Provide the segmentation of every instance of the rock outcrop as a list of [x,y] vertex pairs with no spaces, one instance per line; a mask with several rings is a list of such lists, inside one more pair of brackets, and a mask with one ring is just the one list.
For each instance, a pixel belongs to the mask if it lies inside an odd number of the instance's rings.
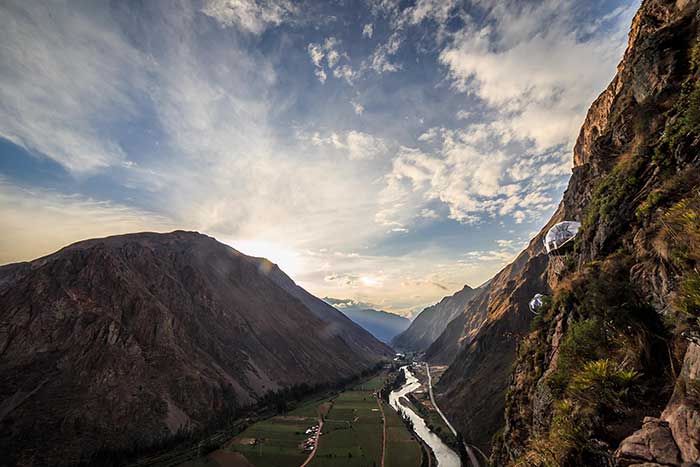
[[5,465],[62,465],[89,459],[96,450],[147,447],[185,430],[205,428],[218,420],[234,417],[240,408],[254,403],[270,392],[295,385],[334,384],[370,368],[393,354],[390,349],[329,305],[307,293],[268,260],[249,257],[204,235],[180,231],[167,234],[141,233],[80,242],[32,262],[0,267],[0,451]]
[[[451,353],[457,353],[438,385],[439,399],[467,442],[492,450],[493,465],[692,465],[699,462],[700,409],[698,347],[687,335],[696,335],[700,326],[700,131],[700,89],[699,2],[695,0],[644,0],[633,22],[628,47],[611,84],[591,106],[574,149],[574,170],[558,212],[515,261],[498,274],[447,327],[426,354],[439,361]],[[572,251],[553,258],[544,254],[541,240],[550,225],[563,219],[583,222]],[[537,292],[552,296],[545,309],[535,320],[527,308],[527,301]],[[478,307],[485,320],[474,335],[464,331],[464,324]]]

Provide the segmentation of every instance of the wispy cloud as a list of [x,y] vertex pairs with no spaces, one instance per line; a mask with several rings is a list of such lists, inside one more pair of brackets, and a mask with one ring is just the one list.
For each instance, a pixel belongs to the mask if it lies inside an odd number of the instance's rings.
[[309,43],[307,47],[308,52],[315,69],[315,74],[321,83],[325,83],[329,72],[336,78],[343,79],[351,86],[360,75],[360,71],[352,69],[348,55],[340,50],[340,41],[334,37],[328,37],[322,44],[318,43]]
[[[0,137],[30,151],[36,161],[47,157],[61,166],[65,180],[43,187],[47,173],[22,174],[21,181],[5,178],[0,185],[0,210],[7,223],[2,261],[33,258],[79,238],[136,230],[198,229],[287,265],[295,271],[295,279],[316,293],[370,302],[395,311],[414,310],[467,283],[481,283],[522,246],[518,236],[536,228],[558,199],[570,167],[569,145],[591,99],[605,86],[623,46],[630,8],[609,8],[589,21],[576,21],[582,3],[567,0],[536,2],[371,1],[359,6],[265,0],[204,0],[200,2],[148,2],[126,9],[120,2],[97,1],[77,3],[5,1],[0,7]],[[361,16],[349,10],[367,7]]]
[[223,26],[234,26],[243,31],[254,34],[259,34],[269,27],[279,25],[285,20],[297,14],[299,9],[290,1],[286,0],[205,0],[202,12],[215,19]]
[[[611,78],[625,44],[625,38],[634,6],[616,9],[601,22],[590,28],[583,35],[576,18],[577,2],[563,0],[555,2],[484,2],[490,21],[485,24],[469,23],[455,35],[453,41],[440,54],[440,61],[447,67],[454,86],[460,91],[473,93],[491,106],[515,133],[532,141],[540,151],[560,144],[571,146],[587,109],[591,102]],[[612,27],[612,32],[596,34],[603,25]]]
[[[5,2],[0,8],[0,61],[3,65],[0,75],[0,136],[32,151],[50,157],[75,173],[85,173],[108,167],[126,163],[128,158],[117,141],[106,130],[107,125],[135,117],[137,110],[136,97],[140,94],[129,85],[135,82],[142,84],[142,79],[152,66],[146,57],[129,45],[122,37],[103,25],[108,19],[102,18],[88,22],[75,15],[70,6],[62,2],[43,4],[39,2]],[[109,51],[109,59],[105,59],[105,51]]]
[[49,254],[68,244],[78,240],[139,231],[170,231],[176,228],[172,221],[155,213],[140,210],[121,204],[96,200],[77,195],[64,195],[53,191],[26,187],[13,184],[0,177],[0,209],[3,219],[3,234],[0,238],[0,264],[25,260]]

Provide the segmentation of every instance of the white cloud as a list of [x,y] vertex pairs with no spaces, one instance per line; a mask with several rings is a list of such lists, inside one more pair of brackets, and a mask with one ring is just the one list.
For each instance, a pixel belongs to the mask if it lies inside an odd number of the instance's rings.
[[435,141],[435,140],[439,135],[441,131],[441,128],[437,127],[432,127],[417,137],[418,141],[425,142],[429,143]]
[[[121,119],[132,118],[137,112],[137,101],[128,84],[142,80],[151,67],[146,57],[128,45],[124,39],[96,21],[83,23],[74,13],[71,7],[61,2],[42,4],[38,2],[23,2],[15,4],[4,2],[0,8],[0,61],[3,65],[0,74],[0,136],[33,152],[48,156],[71,171],[78,173],[92,172],[110,166],[122,165],[128,161],[119,144],[102,131],[103,125],[121,120],[112,116],[119,112]],[[110,53],[109,61],[104,58],[106,49]]]
[[310,43],[307,49],[313,63],[317,67],[322,67],[322,61],[325,55],[323,48],[320,44]]
[[327,78],[326,72],[322,69],[316,69],[314,72],[315,76],[318,78],[321,83],[325,83],[325,82]]
[[463,110],[461,110],[457,112],[456,117],[459,120],[466,120],[473,116],[472,112],[467,111]]
[[327,52],[326,56],[328,67],[333,69],[338,62],[341,56],[339,52],[335,49],[339,46],[339,41],[334,37],[329,37],[324,41],[323,49]]
[[354,130],[342,133],[334,132],[324,137],[318,132],[307,134],[303,133],[297,136],[303,141],[310,141],[314,146],[323,147],[329,147],[344,152],[350,160],[370,160],[387,153],[389,150],[390,146],[384,139],[362,132]]
[[387,148],[384,142],[380,139],[366,133],[354,131],[347,132],[346,141],[346,146],[350,159],[359,160],[371,159],[385,152]]
[[223,26],[235,26],[243,31],[254,34],[261,34],[269,27],[279,25],[286,19],[296,14],[299,10],[291,1],[285,0],[205,0],[202,10],[203,13],[215,19]]
[[[411,310],[434,301],[467,283],[477,284],[494,272],[506,255],[500,245],[477,255],[494,261],[456,264],[453,251],[423,249],[404,256],[370,256],[365,253],[378,241],[411,229],[414,222],[429,222],[445,214],[464,223],[483,222],[485,217],[510,216],[516,222],[525,221],[553,204],[548,190],[568,173],[568,152],[560,149],[537,153],[521,135],[543,142],[547,137],[515,125],[528,108],[509,105],[522,102],[518,87],[507,102],[483,100],[494,109],[493,119],[458,130],[433,127],[418,138],[431,149],[400,148],[381,120],[367,122],[373,130],[349,131],[345,121],[300,122],[300,128],[324,128],[291,141],[274,126],[299,97],[278,92],[277,59],[248,49],[251,38],[215,27],[203,28],[226,36],[227,41],[203,41],[201,16],[186,3],[176,3],[159,13],[166,17],[136,42],[107,15],[94,17],[73,7],[68,15],[61,2],[51,2],[51,11],[33,1],[10,8],[0,6],[0,61],[8,66],[0,67],[0,131],[14,142],[55,159],[75,175],[112,166],[124,167],[111,179],[160,199],[161,217],[126,206],[48,192],[31,194],[16,186],[0,187],[0,199],[5,231],[3,253],[14,249],[22,260],[58,246],[85,237],[132,230],[170,230],[172,225],[206,231],[231,243],[272,245],[271,258],[283,251],[298,264],[296,280],[318,295],[349,296],[395,310]],[[385,40],[363,66],[351,61],[339,40],[312,42],[307,50],[318,80],[343,79],[359,87],[371,64],[384,73],[401,69],[396,57],[408,30],[379,37],[384,28],[372,27],[373,38]],[[295,17],[285,2],[204,2],[220,23],[255,35]],[[130,122],[145,112],[158,130],[159,149],[132,162],[104,128]],[[517,47],[517,37],[535,45],[529,23],[512,21],[491,53],[500,54]],[[411,17],[426,23],[441,16],[438,2],[418,2],[415,6],[436,8],[431,13],[414,10]],[[463,80],[454,71],[449,77],[459,89],[481,93],[474,77]],[[357,114],[365,108],[352,98],[361,95],[366,106],[374,96],[353,90],[339,102],[351,102]],[[401,18],[397,2],[384,1],[376,9]],[[45,236],[52,241],[42,245],[41,233],[65,222],[66,230]],[[476,109],[466,122],[478,122],[481,116]],[[448,49],[461,51],[460,35]],[[529,87],[536,101],[547,101]],[[29,8],[31,15],[15,14]]]
[[345,80],[348,84],[352,85],[354,81],[357,77],[357,73],[354,71],[350,65],[345,64],[335,68],[333,71],[333,76],[337,78],[341,78]]
[[362,115],[363,114],[365,109],[364,105],[356,101],[351,101],[351,104],[355,113],[358,115]]
[[373,24],[369,23],[370,24],[366,24],[363,26],[362,35],[364,37],[366,37],[371,39],[373,35]]
[[469,25],[455,35],[453,42],[440,53],[440,60],[447,68],[456,89],[475,94],[501,114],[501,119],[518,135],[529,138],[539,150],[562,144],[571,146],[588,107],[592,101],[611,79],[624,47],[631,9],[618,10],[608,21],[615,20],[615,34],[589,34],[583,37],[573,28],[574,2],[564,0],[559,2],[525,3],[511,1],[492,5],[489,13],[490,24],[480,28]]
[[369,67],[378,74],[396,72],[402,68],[401,64],[396,63],[391,61],[391,57],[396,54],[403,40],[401,30],[393,32],[386,42],[379,45],[372,54],[369,59]]
[[417,149],[403,147],[393,160],[392,170],[385,178],[385,186],[381,195],[382,208],[374,220],[383,225],[398,224],[402,226],[410,224],[411,219],[419,217],[427,204],[437,201],[443,203],[448,209],[450,218],[466,224],[483,222],[484,217],[512,216],[516,222],[521,222],[526,214],[534,217],[553,208],[553,200],[546,194],[564,175],[558,170],[547,173],[538,172],[537,167],[550,164],[557,168],[561,163],[560,154],[555,152],[537,156],[528,151],[508,150],[514,145],[522,149],[525,141],[517,139],[508,127],[499,122],[473,124],[462,130],[449,130],[442,128],[433,128],[418,137],[419,141],[439,144],[439,149],[433,153],[427,153]]
[[456,7],[456,0],[418,0],[412,8],[408,8],[404,13],[408,20],[411,24],[418,24],[428,19],[433,19],[439,24],[444,24],[449,17],[451,11]]
[[[323,44],[313,43],[308,44],[307,49],[310,57],[315,68],[315,75],[324,84],[328,76],[327,72],[331,73],[335,78],[344,79],[350,86],[358,78],[359,72],[353,69],[349,63],[349,58],[347,54],[339,51],[340,41],[334,37],[327,37]],[[339,65],[341,59],[347,62]],[[326,60],[325,68],[323,62],[324,56]]]
[[440,217],[438,213],[432,209],[424,208],[419,213],[420,217],[427,219],[437,219]]

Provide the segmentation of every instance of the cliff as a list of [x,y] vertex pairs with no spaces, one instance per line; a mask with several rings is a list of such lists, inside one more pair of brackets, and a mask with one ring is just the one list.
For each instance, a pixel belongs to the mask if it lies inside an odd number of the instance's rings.
[[[700,102],[698,28],[698,0],[644,0],[633,22],[628,46],[615,78],[590,108],[574,150],[574,171],[557,213],[515,262],[498,274],[436,342],[459,351],[439,383],[439,398],[467,441],[492,451],[493,465],[589,466],[604,465],[689,465],[700,460],[700,366],[698,362],[700,318],[700,150]],[[570,253],[550,258],[543,251],[541,239],[550,226],[563,219],[582,221],[582,228]],[[485,322],[465,346],[459,346],[460,324],[479,308],[486,309]],[[535,319],[526,304],[535,292],[547,294],[546,306]]]

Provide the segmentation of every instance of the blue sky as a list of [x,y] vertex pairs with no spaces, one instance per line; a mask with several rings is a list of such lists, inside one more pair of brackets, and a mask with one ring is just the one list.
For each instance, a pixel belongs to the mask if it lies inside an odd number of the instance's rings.
[[115,2],[59,0],[48,2],[5,1],[0,6],[0,206],[4,233],[0,241],[0,263],[31,259],[81,239],[131,231],[189,229],[208,233],[245,253],[269,257],[316,295],[353,299],[408,315],[467,284],[480,285],[515,256],[554,211],[570,174],[572,146],[588,106],[610,81],[626,45],[627,31],[639,1],[507,0],[330,1],[230,0]]

